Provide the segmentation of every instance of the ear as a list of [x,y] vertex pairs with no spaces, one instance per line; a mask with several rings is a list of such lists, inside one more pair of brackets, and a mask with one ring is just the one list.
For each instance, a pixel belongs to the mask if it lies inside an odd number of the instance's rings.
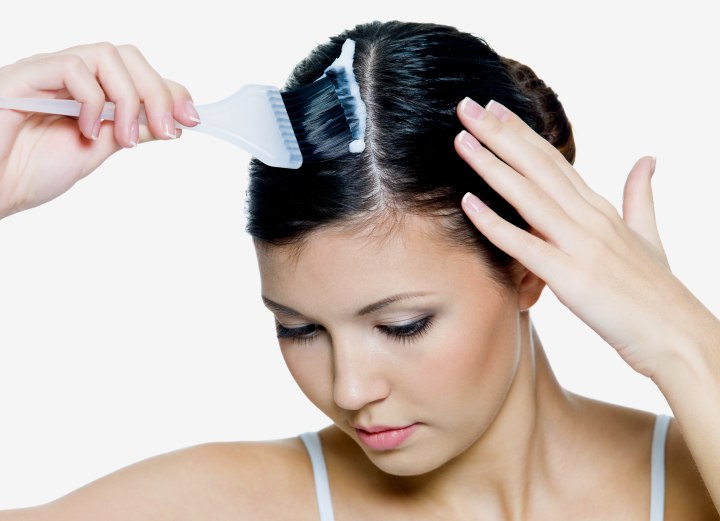
[[514,273],[513,278],[518,295],[518,309],[521,311],[527,311],[537,302],[543,290],[546,285],[545,281],[540,278],[517,261],[513,270]]

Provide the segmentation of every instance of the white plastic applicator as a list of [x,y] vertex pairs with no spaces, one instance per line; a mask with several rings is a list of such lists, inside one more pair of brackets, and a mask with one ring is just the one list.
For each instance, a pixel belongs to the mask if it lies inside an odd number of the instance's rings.
[[347,39],[342,46],[341,54],[331,65],[326,68],[324,76],[328,76],[335,85],[340,103],[345,110],[353,139],[349,145],[349,152],[354,153],[361,153],[365,148],[365,134],[367,114],[367,109],[360,95],[360,89],[353,71],[355,44],[354,40]]

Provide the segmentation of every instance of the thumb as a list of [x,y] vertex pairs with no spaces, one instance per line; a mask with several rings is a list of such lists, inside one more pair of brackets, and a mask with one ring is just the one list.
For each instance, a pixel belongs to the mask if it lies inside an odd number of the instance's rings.
[[655,168],[656,161],[654,157],[646,156],[639,159],[632,168],[625,184],[623,198],[623,219],[631,229],[650,243],[665,260],[666,258],[657,227],[651,181]]

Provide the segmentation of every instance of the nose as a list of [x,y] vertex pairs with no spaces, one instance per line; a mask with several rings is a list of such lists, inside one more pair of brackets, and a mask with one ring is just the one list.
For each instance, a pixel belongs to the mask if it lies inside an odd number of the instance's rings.
[[386,398],[390,392],[390,385],[387,379],[382,374],[382,364],[376,351],[358,342],[339,342],[333,338],[333,362],[334,368],[333,397],[336,404],[344,410],[358,410],[369,404]]

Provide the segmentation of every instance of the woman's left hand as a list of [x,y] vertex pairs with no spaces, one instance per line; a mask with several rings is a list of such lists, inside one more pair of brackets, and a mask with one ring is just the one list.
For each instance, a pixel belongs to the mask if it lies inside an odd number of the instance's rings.
[[695,354],[679,352],[701,339],[720,338],[720,323],[670,271],[656,225],[651,183],[655,160],[650,157],[640,158],[632,169],[625,185],[622,218],[608,201],[590,189],[562,154],[504,106],[493,101],[484,109],[469,98],[458,105],[458,115],[469,132],[462,131],[455,140],[456,151],[494,190],[510,203],[531,226],[531,233],[520,229],[500,217],[471,193],[463,198],[463,209],[484,236],[546,282],[561,302],[605,339],[634,370],[653,379],[672,371],[672,364],[681,357]]

